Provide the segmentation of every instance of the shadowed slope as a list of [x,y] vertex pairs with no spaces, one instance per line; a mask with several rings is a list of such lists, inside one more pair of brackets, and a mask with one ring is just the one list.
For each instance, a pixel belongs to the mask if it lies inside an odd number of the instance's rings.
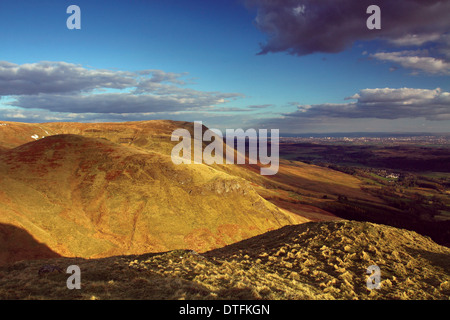
[[24,260],[28,260],[45,259],[59,257],[59,255],[43,244],[35,240],[29,233],[22,229],[12,225],[4,224],[0,224],[0,265],[13,263],[14,262]]

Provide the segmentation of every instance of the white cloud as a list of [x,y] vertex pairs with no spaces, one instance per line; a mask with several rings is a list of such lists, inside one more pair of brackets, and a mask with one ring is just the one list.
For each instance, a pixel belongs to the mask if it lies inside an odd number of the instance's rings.
[[175,73],[152,69],[134,72],[93,69],[65,62],[44,62],[25,64],[20,65],[0,60],[0,95],[7,98],[2,104],[27,109],[44,109],[55,112],[68,113],[125,113],[164,112],[190,110],[197,110],[225,103],[244,96],[238,93],[209,92],[196,90],[184,87],[188,83],[183,79],[188,73]]
[[303,14],[305,11],[305,6],[303,5],[299,5],[295,7],[294,6],[293,11],[294,15],[298,16]]
[[63,62],[50,62],[46,61],[37,63],[30,63],[20,65],[4,61],[0,61],[0,96],[19,95],[32,95],[42,93],[64,93],[88,91],[98,88],[111,88],[122,89],[136,85],[136,74],[129,72],[103,70],[99,69],[88,69],[79,65]]
[[389,42],[397,46],[420,46],[426,43],[431,42],[439,41],[442,37],[442,34],[438,33],[433,33],[429,34],[407,34],[398,38],[392,39],[389,40]]
[[450,120],[450,92],[443,92],[439,87],[433,90],[427,89],[403,88],[377,88],[375,89],[364,89],[357,93],[345,99],[358,100],[355,102],[336,104],[326,103],[314,105],[298,105],[295,112],[283,114],[285,117],[308,118],[318,118],[322,117],[333,118],[367,118],[390,119],[413,118],[424,118],[428,120]]
[[450,63],[444,60],[428,56],[421,56],[417,54],[417,51],[402,51],[400,52],[381,52],[373,54],[370,56],[376,59],[383,61],[387,61],[396,63],[405,68],[412,69],[416,71],[423,72],[430,74],[437,74],[450,75]]

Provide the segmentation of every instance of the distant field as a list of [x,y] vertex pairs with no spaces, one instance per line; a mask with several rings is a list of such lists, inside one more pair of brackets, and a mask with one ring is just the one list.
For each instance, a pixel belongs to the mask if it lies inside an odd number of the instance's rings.
[[[317,200],[316,205],[324,210],[342,218],[376,222],[414,230],[432,237],[436,241],[442,244],[450,245],[450,220],[447,215],[450,210],[450,147],[447,143],[440,144],[414,141],[410,143],[403,141],[397,144],[390,142],[386,145],[379,143],[353,143],[348,141],[342,143],[318,141],[312,138],[310,142],[284,142],[280,144],[280,156],[284,159],[295,162],[300,161],[348,174],[341,177],[331,174],[327,176],[336,184],[340,184],[342,188],[335,187],[334,191],[341,191],[338,201],[327,201],[333,197],[327,196],[327,200],[321,201]],[[375,199],[366,198],[344,192],[345,187],[357,186],[368,195],[372,195]],[[310,173],[315,176],[314,181],[322,181],[322,189],[325,183],[318,174]],[[290,168],[291,173],[297,166],[301,172],[300,166],[295,165]],[[299,175],[304,176],[309,174],[305,171]]]
[[450,163],[450,148],[448,145],[434,146],[425,146],[414,143],[410,145],[389,146],[377,145],[343,145],[319,143],[280,143],[280,156],[285,159],[301,161],[320,161],[343,165],[349,165],[376,168],[384,168],[395,169],[418,172],[439,172],[450,173],[450,165],[445,165]]

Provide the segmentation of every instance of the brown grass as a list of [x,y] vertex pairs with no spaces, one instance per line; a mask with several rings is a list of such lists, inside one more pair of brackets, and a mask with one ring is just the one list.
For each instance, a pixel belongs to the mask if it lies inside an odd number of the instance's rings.
[[[375,224],[355,222],[330,222],[326,223],[310,223],[286,227],[227,247],[202,254],[184,250],[179,250],[163,253],[93,259],[60,258],[44,261],[34,261],[20,262],[0,268],[0,299],[176,299],[280,299],[284,300],[295,299],[448,299],[450,294],[449,249],[436,244],[429,239],[412,232]],[[68,290],[65,285],[68,274],[56,273],[39,277],[37,273],[40,267],[45,264],[57,265],[64,269],[73,264],[80,265],[82,290]],[[366,268],[373,263],[381,268],[382,287],[378,290],[366,289]]]
[[103,139],[68,134],[51,136],[19,146],[0,155],[0,211],[0,223],[8,223],[24,230],[60,255],[90,258],[124,254],[136,254],[177,249],[192,249],[204,251],[223,246],[289,224],[300,222],[294,214],[281,210],[257,194],[247,181],[203,165],[174,165],[168,155],[127,145],[122,145]]

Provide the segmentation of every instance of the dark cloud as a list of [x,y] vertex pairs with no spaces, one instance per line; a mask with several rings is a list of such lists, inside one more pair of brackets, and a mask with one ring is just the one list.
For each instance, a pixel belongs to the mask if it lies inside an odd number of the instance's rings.
[[[440,41],[450,31],[450,1],[430,0],[380,0],[376,1],[368,0],[276,0],[247,0],[246,5],[257,8],[256,26],[262,31],[268,35],[268,43],[262,44],[260,54],[283,51],[296,55],[306,55],[316,52],[335,53],[344,50],[357,40],[371,40],[376,38],[383,39],[395,46],[408,45],[419,45],[431,41]],[[369,30],[366,26],[366,21],[369,16],[366,11],[371,4],[377,4],[381,10],[381,30]]]

